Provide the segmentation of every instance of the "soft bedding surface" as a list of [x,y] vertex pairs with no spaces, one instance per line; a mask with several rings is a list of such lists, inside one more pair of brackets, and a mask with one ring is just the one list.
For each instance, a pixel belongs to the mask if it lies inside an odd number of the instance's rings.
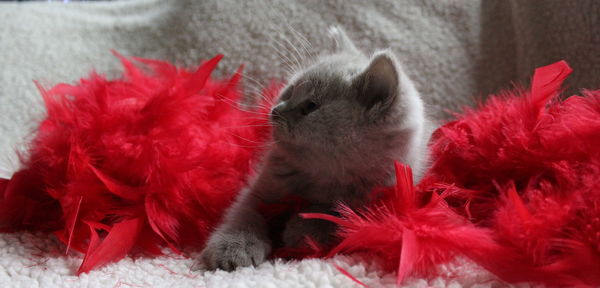
[[[483,95],[510,87],[512,83],[526,83],[534,68],[562,59],[567,60],[575,70],[567,85],[572,93],[581,88],[600,88],[600,3],[596,1],[478,1],[467,0],[445,1],[319,1],[134,0],[130,1],[52,3],[40,2],[0,3],[0,176],[9,177],[18,167],[17,154],[44,113],[41,98],[32,82],[35,78],[45,85],[75,81],[93,69],[111,75],[118,75],[120,67],[110,48],[126,55],[163,59],[190,66],[221,52],[226,57],[217,70],[221,73],[230,73],[243,63],[248,77],[245,82],[249,92],[272,79],[285,79],[289,67],[285,62],[310,61],[312,56],[333,47],[326,30],[332,25],[341,25],[367,54],[378,48],[390,48],[396,53],[428,104],[434,118],[441,120],[447,117],[445,109],[456,110]],[[350,287],[358,285],[335,268],[338,264],[370,287],[394,287],[395,275],[382,273],[373,259],[356,256],[341,256],[331,260],[276,261],[232,272],[190,272],[191,258],[171,255],[155,258],[136,255],[79,277],[73,275],[83,256],[72,252],[65,256],[63,247],[49,235],[24,233],[0,234],[0,287]],[[493,276],[462,258],[441,268],[438,277],[412,278],[405,282],[407,287],[484,287],[503,286]],[[193,257],[198,251],[192,250],[184,255]]]

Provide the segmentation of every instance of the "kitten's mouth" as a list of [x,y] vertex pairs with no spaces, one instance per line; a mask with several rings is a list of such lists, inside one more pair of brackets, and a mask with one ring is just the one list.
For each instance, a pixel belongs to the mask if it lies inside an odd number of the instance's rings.
[[291,128],[287,120],[285,119],[280,119],[282,120],[272,121],[272,124],[276,129],[277,130],[281,132],[286,132],[286,134],[290,134],[291,132]]
[[285,119],[277,109],[273,109],[271,112],[270,117],[271,122],[274,124],[275,124],[287,121]]
[[272,125],[272,126],[276,127],[275,132],[286,132],[286,134],[290,134],[291,132],[291,127],[287,119],[280,114],[277,110],[273,110],[270,116],[270,121]]

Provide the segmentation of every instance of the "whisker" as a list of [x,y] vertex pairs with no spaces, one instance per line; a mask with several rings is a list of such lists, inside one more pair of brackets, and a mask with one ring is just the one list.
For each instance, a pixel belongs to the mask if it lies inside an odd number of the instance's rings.
[[249,148],[262,147],[266,147],[271,146],[278,143],[278,141],[272,141],[258,142],[248,139],[245,138],[239,135],[232,133],[231,134],[231,135],[238,138],[251,143],[259,144],[261,145],[245,145],[236,143],[232,143],[228,142],[227,143],[235,146]]
[[[282,61],[283,61],[287,68],[287,73],[286,78],[292,75],[294,75],[301,66],[296,57],[294,55],[295,62],[287,55],[291,54],[287,46],[273,36],[273,34],[278,34],[282,32],[279,29],[272,24],[271,23],[270,27],[275,33],[268,34],[271,41],[268,45],[274,50]],[[273,10],[276,15],[274,16],[281,18],[281,14]],[[272,43],[276,43],[279,47],[274,47],[276,46]],[[288,52],[284,54],[282,51]],[[296,65],[298,65],[298,68],[295,68]]]
[[260,144],[264,144],[264,142],[259,142],[248,139],[239,135],[231,133],[233,134],[230,134],[241,139],[248,142],[253,143]]
[[232,146],[240,147],[245,148],[255,148],[260,147],[258,148],[266,147],[270,147],[272,144],[258,145],[244,145],[235,143],[225,142],[228,144]]
[[291,46],[295,53],[292,53],[292,56],[296,55],[298,56],[297,58],[295,57],[293,58],[297,59],[298,67],[302,67],[302,64],[304,60],[302,55],[296,47],[289,39],[289,38],[284,35],[286,34],[282,34],[282,37],[283,35],[285,41]]
[[248,75],[244,74],[242,74],[242,77],[245,79],[249,80],[260,87],[262,91],[263,90],[267,90],[265,86],[257,80]]
[[[286,65],[290,72],[294,73],[296,72],[296,68],[293,66],[297,64],[295,63],[286,55],[277,48],[273,43],[269,43],[269,46],[275,50],[275,51],[282,60]],[[281,43],[280,43],[271,36],[272,40],[276,42],[277,44],[281,45]]]
[[297,67],[301,68],[302,67],[301,63],[301,59],[300,59],[298,54],[294,53],[288,48],[288,44],[293,48],[295,49],[294,45],[290,42],[288,38],[282,33],[278,34],[283,38],[282,40],[286,42],[281,42],[273,37],[273,41],[281,47],[284,51],[288,52],[287,55],[289,55],[288,59],[292,59],[295,61],[293,62]]
[[[265,117],[263,117],[268,115],[263,115],[259,116],[255,115],[251,115],[255,117],[243,117],[239,119],[248,120],[253,120],[262,121],[266,121],[270,118]],[[270,116],[270,112],[269,114],[268,116]]]
[[[274,105],[274,102],[272,105],[268,97],[260,94],[257,96],[261,97],[261,100],[265,100],[269,103],[265,104],[259,102],[246,105],[243,105],[243,107],[250,109],[254,109],[258,108],[259,111],[266,110],[270,111],[271,109]],[[267,114],[270,114],[270,112],[267,112]]]
[[[289,23],[287,18],[281,12],[271,9],[271,11],[275,14],[276,18],[280,19],[279,23],[285,23],[286,28],[293,34],[295,42],[300,42],[300,44],[304,49],[307,54],[305,55],[299,52],[296,47],[284,34],[282,34],[285,39],[288,43],[297,53],[301,60],[305,60],[306,56],[315,58],[314,57],[310,52],[313,47],[311,43],[298,31]],[[299,66],[302,67],[302,62]],[[309,50],[307,46],[311,47]]]
[[247,125],[229,126],[224,126],[221,128],[230,129],[244,128],[253,127],[273,127],[273,125],[262,125],[256,124],[258,125]]
[[264,95],[264,91],[265,91],[269,90],[257,80],[248,75],[243,75],[244,79],[247,79],[260,86],[260,90],[259,91],[255,91],[258,96],[263,100],[267,102],[270,106],[260,106],[263,104],[257,103],[253,103],[255,104],[261,108],[269,108],[271,107],[275,104],[271,98]]
[[219,100],[230,105],[232,107],[240,111],[257,115],[266,116],[270,116],[270,114],[256,111],[248,110],[241,108],[239,104],[236,102],[231,100],[224,97],[223,97],[219,99]]
[[312,53],[314,48],[313,47],[311,43],[298,31],[291,26],[292,25],[288,23],[287,25],[289,30],[296,36],[296,38],[303,48],[309,58],[316,58],[316,56]]

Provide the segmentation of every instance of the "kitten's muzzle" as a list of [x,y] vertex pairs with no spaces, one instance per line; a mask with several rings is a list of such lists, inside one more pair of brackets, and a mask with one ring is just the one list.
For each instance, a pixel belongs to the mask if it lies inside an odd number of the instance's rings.
[[286,102],[281,102],[272,109],[270,117],[271,117],[271,121],[275,124],[278,123],[282,123],[288,125],[288,126],[292,124],[297,122],[303,116],[299,109],[291,109]]
[[285,105],[284,103],[280,103],[271,110],[270,116],[270,120],[273,125],[279,128],[276,130],[291,132],[291,125],[289,116],[286,110]]
[[282,112],[282,109],[277,107],[281,106],[279,105],[275,107],[274,107],[271,112],[270,114],[271,122],[274,123],[285,123],[286,121],[286,120]]

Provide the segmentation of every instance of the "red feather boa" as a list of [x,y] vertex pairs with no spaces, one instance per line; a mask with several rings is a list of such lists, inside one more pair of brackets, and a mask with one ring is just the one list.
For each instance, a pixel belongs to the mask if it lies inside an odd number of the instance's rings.
[[[6,230],[29,229],[53,231],[66,246],[86,254],[78,273],[85,272],[111,261],[122,259],[135,245],[155,255],[161,252],[160,247],[166,244],[174,249],[183,245],[201,245],[252,170],[253,163],[270,135],[267,116],[268,104],[257,110],[245,110],[236,105],[242,96],[238,87],[241,70],[226,81],[210,79],[210,75],[222,56],[218,56],[204,63],[195,71],[179,69],[165,62],[135,58],[147,70],[143,70],[119,55],[126,71],[122,80],[107,80],[96,73],[74,85],[60,84],[47,91],[40,87],[47,109],[47,117],[40,125],[23,169],[16,173],[9,182],[1,182],[0,187],[5,186],[0,204],[0,221]],[[264,95],[277,95],[277,87],[272,86]]]
[[[137,245],[152,253],[160,253],[160,246],[200,245],[252,170],[252,163],[268,140],[267,105],[260,111],[244,111],[237,108],[239,72],[226,82],[208,79],[220,56],[204,63],[196,72],[188,72],[159,61],[139,59],[152,73],[143,72],[122,57],[126,72],[124,79],[109,81],[95,74],[75,86],[59,85],[48,91],[42,90],[49,116],[42,122],[25,166],[8,181],[0,181],[0,223],[11,229],[53,230],[66,245],[86,253],[79,273],[121,258]],[[600,285],[600,157],[600,91],[585,91],[583,97],[573,96],[564,101],[558,99],[560,86],[571,70],[564,61],[536,70],[530,91],[509,92],[492,97],[478,108],[468,110],[436,131],[431,143],[432,166],[418,186],[413,186],[410,168],[397,164],[397,186],[377,190],[385,196],[360,212],[341,206],[341,217],[318,214],[303,214],[308,218],[322,218],[339,224],[341,243],[328,252],[311,241],[308,249],[278,250],[276,255],[319,256],[360,251],[379,255],[388,269],[397,271],[399,284],[409,274],[435,273],[434,266],[458,255],[466,256],[508,282],[534,281],[554,285]],[[274,86],[267,94],[277,94]]]
[[536,70],[530,91],[508,92],[491,98],[477,109],[466,111],[455,120],[437,130],[430,144],[433,164],[419,185],[413,188],[409,167],[397,166],[397,186],[389,189],[386,198],[363,211],[353,211],[341,206],[341,217],[311,214],[304,217],[328,219],[341,225],[339,236],[343,241],[328,254],[359,251],[381,255],[388,269],[397,269],[399,283],[410,273],[434,273],[434,264],[445,262],[455,255],[466,256],[506,281],[514,283],[528,281],[564,286],[600,285],[600,161],[600,91],[585,91],[584,97],[573,96],[562,102],[558,97],[561,84],[571,71],[566,62],[559,62]]

